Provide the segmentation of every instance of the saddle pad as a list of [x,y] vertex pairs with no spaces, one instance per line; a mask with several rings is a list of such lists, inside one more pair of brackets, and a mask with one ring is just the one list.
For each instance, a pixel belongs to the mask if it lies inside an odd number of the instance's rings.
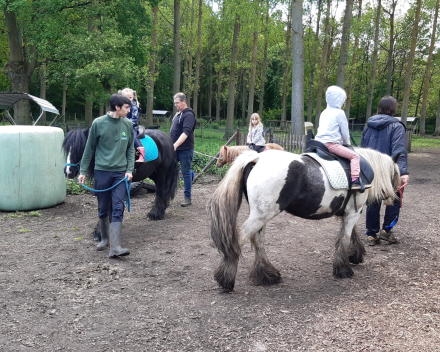
[[140,140],[145,150],[145,154],[144,158],[146,162],[156,160],[158,157],[158,149],[156,144],[152,138],[148,136],[145,136],[144,138]]
[[321,165],[324,170],[331,185],[335,189],[348,189],[349,187],[347,176],[344,170],[339,161],[335,160],[330,161],[324,159],[320,157],[315,153],[304,153],[300,155],[305,155],[310,157],[317,161]]

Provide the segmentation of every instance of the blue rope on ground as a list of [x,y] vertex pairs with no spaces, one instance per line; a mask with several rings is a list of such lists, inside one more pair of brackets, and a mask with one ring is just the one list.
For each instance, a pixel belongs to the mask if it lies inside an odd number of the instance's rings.
[[127,177],[125,177],[117,183],[111,187],[107,189],[103,190],[96,190],[88,187],[84,184],[82,183],[81,185],[86,189],[93,192],[103,192],[108,191],[112,189],[118,185],[125,180],[127,192],[127,197],[126,204],[128,212],[130,212],[130,207],[131,203],[130,196],[130,188],[131,182],[130,180],[129,182]]

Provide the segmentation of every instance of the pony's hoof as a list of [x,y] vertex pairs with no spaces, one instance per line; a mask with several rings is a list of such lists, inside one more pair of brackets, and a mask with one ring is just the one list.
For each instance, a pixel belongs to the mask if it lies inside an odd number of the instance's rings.
[[353,277],[354,273],[352,269],[349,267],[340,267],[338,268],[334,268],[333,271],[333,275],[337,278],[349,278]]
[[217,271],[214,275],[214,277],[220,287],[222,288],[224,293],[228,293],[233,291],[234,289],[235,284],[235,280],[227,280],[225,276],[218,272]]
[[150,220],[162,220],[164,217],[164,215],[159,214],[155,211],[151,210],[147,215],[147,218]]
[[101,241],[101,237],[100,233],[99,233],[96,231],[94,231],[94,240],[95,242],[99,242]]
[[356,265],[364,262],[364,260],[362,256],[356,255],[352,255],[348,257],[350,263],[352,264],[356,264]]

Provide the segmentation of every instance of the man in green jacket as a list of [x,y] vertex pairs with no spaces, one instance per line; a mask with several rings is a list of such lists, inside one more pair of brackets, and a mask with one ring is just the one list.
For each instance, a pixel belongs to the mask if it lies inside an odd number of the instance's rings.
[[[94,186],[97,191],[110,188],[126,177],[131,181],[134,165],[134,134],[131,122],[124,117],[130,112],[131,101],[125,96],[118,94],[113,94],[109,100],[110,111],[105,115],[95,119],[92,124],[80,168],[79,182],[84,183],[86,173],[92,158],[95,153]],[[97,247],[98,252],[104,250],[110,242],[109,258],[129,255],[129,250],[121,247],[120,242],[124,208],[124,203],[128,197],[125,182],[121,182],[119,185],[106,192],[96,192],[98,200],[98,212],[101,228],[101,241]],[[112,223],[109,222],[110,209],[112,209]]]

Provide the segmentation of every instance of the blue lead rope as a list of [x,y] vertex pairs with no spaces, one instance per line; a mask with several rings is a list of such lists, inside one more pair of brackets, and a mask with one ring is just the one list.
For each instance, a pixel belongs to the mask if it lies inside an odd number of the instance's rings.
[[103,190],[96,190],[88,187],[84,184],[82,183],[81,185],[86,189],[93,192],[103,192],[108,191],[114,188],[122,182],[125,181],[126,184],[127,196],[126,204],[128,212],[130,212],[130,207],[131,203],[130,198],[130,188],[131,182],[130,180],[129,182],[127,177],[125,177],[117,183],[111,187],[107,189]]

